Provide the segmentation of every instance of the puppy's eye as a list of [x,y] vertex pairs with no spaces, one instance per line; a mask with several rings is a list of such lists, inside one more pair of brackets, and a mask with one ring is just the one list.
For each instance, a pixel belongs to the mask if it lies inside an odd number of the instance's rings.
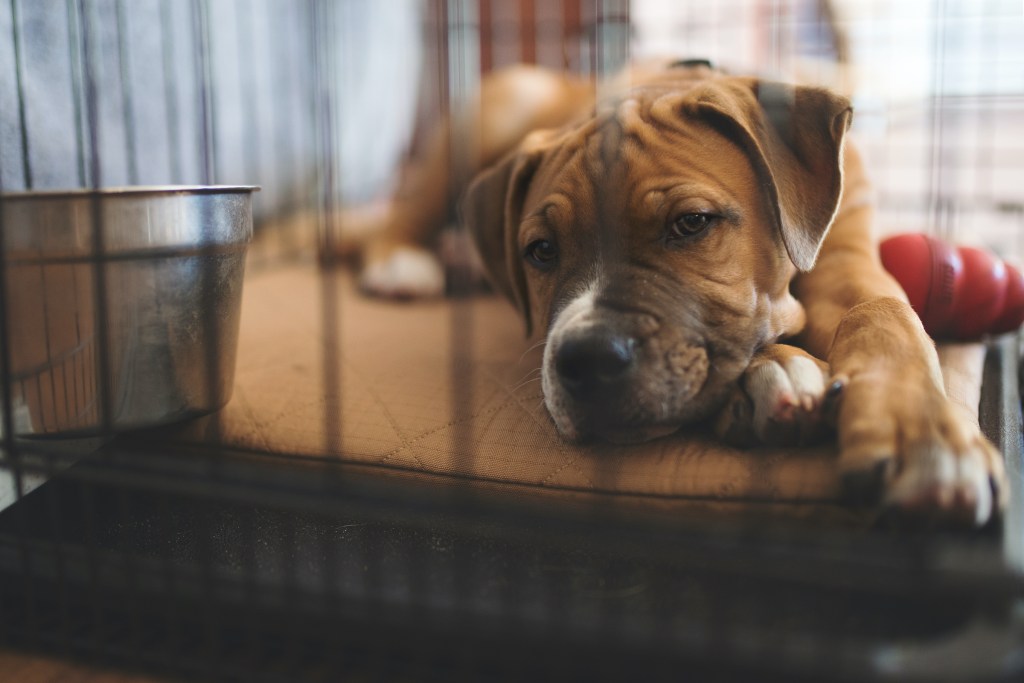
[[541,269],[546,269],[552,267],[556,262],[558,258],[558,250],[554,243],[543,239],[532,241],[527,247],[524,253],[526,259],[534,266]]
[[707,213],[688,213],[676,217],[669,227],[670,239],[687,238],[695,236],[703,232],[713,225],[717,221],[718,216]]

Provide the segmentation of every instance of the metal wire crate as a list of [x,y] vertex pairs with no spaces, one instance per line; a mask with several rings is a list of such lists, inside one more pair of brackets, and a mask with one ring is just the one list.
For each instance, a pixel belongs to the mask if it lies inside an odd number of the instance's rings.
[[[111,360],[83,345],[71,363],[101,388],[88,407],[103,427],[81,440],[19,438],[19,380],[12,372],[10,322],[15,318],[6,240],[0,240],[0,373],[6,509],[0,512],[0,644],[196,679],[263,681],[389,679],[704,678],[778,680],[1011,680],[1021,672],[1024,541],[1024,483],[1015,339],[994,340],[986,364],[981,424],[1007,456],[1015,503],[1001,526],[976,536],[809,528],[784,521],[611,508],[583,502],[523,500],[512,491],[482,491],[447,482],[425,486],[336,462],[308,469],[299,454],[180,445],[158,430],[116,434],[104,388],[113,385]],[[0,191],[152,184],[256,183],[257,250],[249,264],[256,272],[330,253],[343,232],[336,208],[389,190],[405,149],[423,145],[424,131],[467,98],[483,72],[523,60],[603,79],[635,56],[673,49],[731,66],[814,80],[855,79],[859,138],[875,169],[883,229],[921,228],[990,246],[1009,258],[1024,258],[1024,149],[1019,148],[1024,93],[1020,3],[993,2],[847,3],[752,0],[683,3],[636,0],[436,0],[395,3],[319,0],[132,0],[9,1],[1,4],[0,79]],[[323,257],[316,263],[323,330],[338,329],[343,266]],[[341,338],[327,334],[320,341],[325,382],[342,382]],[[77,268],[87,294],[109,286],[99,249]],[[474,309],[455,304],[452,358],[465,352]],[[924,84],[910,94],[883,74],[894,63],[913,64]],[[319,438],[342,444],[342,426],[328,401]],[[464,370],[452,364],[457,404],[473,401]],[[93,326],[101,331],[108,315],[99,297]],[[59,363],[33,380],[67,377]],[[200,312],[215,330],[216,309]],[[453,443],[471,438],[456,426]],[[205,429],[225,428],[214,416]]]

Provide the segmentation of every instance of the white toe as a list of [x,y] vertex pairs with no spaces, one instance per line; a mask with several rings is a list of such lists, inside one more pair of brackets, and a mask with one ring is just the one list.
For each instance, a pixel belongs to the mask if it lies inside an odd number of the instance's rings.
[[994,503],[987,470],[973,453],[957,455],[947,449],[934,447],[911,458],[904,469],[893,483],[887,495],[887,503],[911,509],[934,509],[963,518],[970,518],[974,524],[980,526],[989,520],[994,510]]
[[769,362],[761,365],[753,370],[746,379],[746,389],[754,405],[754,422],[757,433],[762,435],[766,433],[768,421],[781,419],[787,410],[796,404],[796,397],[793,387],[785,371],[777,362]]
[[794,356],[787,361],[785,369],[793,389],[800,403],[805,409],[809,410],[819,403],[825,392],[825,377],[820,367],[811,359],[801,356]]

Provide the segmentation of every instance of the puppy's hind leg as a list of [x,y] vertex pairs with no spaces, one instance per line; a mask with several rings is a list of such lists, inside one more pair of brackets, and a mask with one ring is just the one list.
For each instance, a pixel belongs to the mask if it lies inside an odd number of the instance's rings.
[[444,271],[439,261],[427,247],[431,237],[441,229],[447,214],[452,181],[449,176],[450,156],[448,126],[441,126],[435,132],[422,161],[405,172],[397,195],[391,203],[382,231],[366,243],[362,255],[363,265],[359,280],[360,288],[367,294],[389,298],[426,298],[443,294],[445,283]]
[[476,172],[500,159],[533,130],[560,126],[569,120],[591,101],[589,85],[537,67],[515,66],[490,74],[482,80],[478,98],[463,111],[455,112],[434,131],[421,159],[404,174],[382,233],[367,243],[363,253],[362,290],[373,295],[402,298],[436,296],[444,291],[444,270],[430,248],[449,216],[451,207]]

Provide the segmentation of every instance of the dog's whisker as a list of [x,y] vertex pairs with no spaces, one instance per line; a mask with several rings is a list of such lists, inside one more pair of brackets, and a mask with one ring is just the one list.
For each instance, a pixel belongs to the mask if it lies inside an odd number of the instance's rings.
[[537,377],[529,378],[521,382],[514,387],[510,389],[510,393],[514,393],[525,386],[531,383],[541,381],[542,378],[538,375]]
[[535,379],[540,379],[541,375],[541,368],[534,368],[522,375],[517,381],[516,386],[512,389],[513,391],[521,386],[525,383],[530,380],[533,375],[537,375]]
[[530,347],[526,349],[520,357],[518,361],[520,363],[524,360],[527,355],[538,348],[545,346],[547,343],[546,337]]
[[542,378],[540,373],[530,373],[523,376],[516,385],[516,388],[520,387],[524,384],[531,382],[539,382]]

